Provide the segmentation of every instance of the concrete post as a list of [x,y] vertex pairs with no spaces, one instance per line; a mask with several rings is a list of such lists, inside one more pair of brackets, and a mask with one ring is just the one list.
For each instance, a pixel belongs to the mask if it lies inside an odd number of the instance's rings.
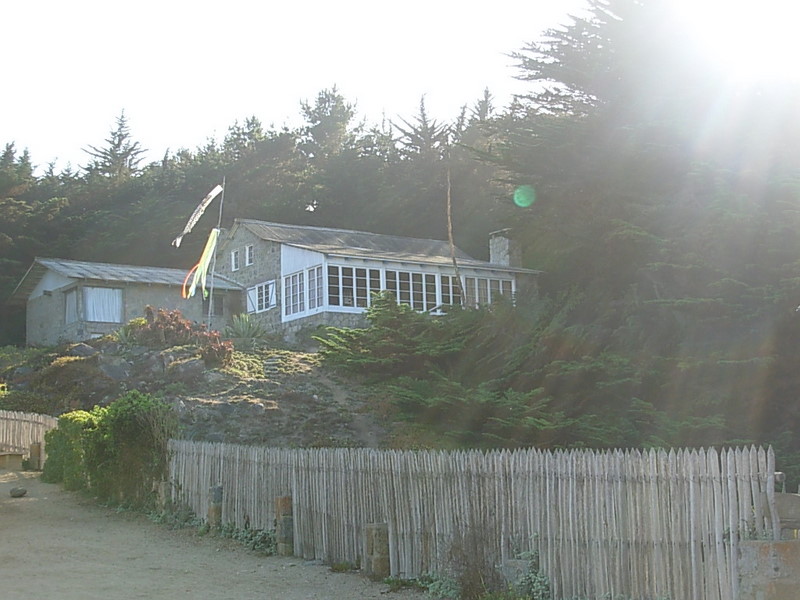
[[207,518],[207,524],[212,528],[217,528],[221,527],[222,521],[222,509],[223,489],[221,485],[214,486],[209,489],[209,504]]
[[[799,597],[800,583],[800,539],[793,539],[796,530],[800,529],[800,494],[775,493],[775,508],[779,518],[783,540],[779,541],[765,540],[742,540],[739,544],[738,566],[739,572],[739,591],[736,600],[793,600]],[[776,472],[776,480],[782,482],[778,476]]]
[[42,466],[42,462],[41,443],[37,442],[30,443],[29,452],[30,456],[29,461],[29,466],[30,470],[37,471],[41,470]]
[[800,587],[800,540],[778,541],[747,540],[739,543],[739,593],[736,600],[797,600]]
[[172,498],[171,491],[171,486],[169,481],[160,481],[154,483],[154,490],[156,494],[156,500],[159,510],[164,511],[169,503],[170,503]]
[[389,540],[388,523],[372,523],[365,525],[364,540],[363,564],[362,567],[366,575],[372,579],[377,580],[381,580],[390,576]]
[[279,556],[294,556],[293,518],[292,496],[282,496],[275,499],[276,531],[276,551]]

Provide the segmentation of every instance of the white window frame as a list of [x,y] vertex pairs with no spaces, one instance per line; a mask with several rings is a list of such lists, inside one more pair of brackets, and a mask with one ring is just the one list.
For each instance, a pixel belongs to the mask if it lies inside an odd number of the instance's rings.
[[236,249],[231,251],[231,270],[235,272],[239,270],[241,266],[240,255],[240,250]]
[[306,287],[308,294],[307,306],[309,311],[313,311],[322,308],[325,302],[325,283],[322,264],[307,269],[307,283]]
[[354,309],[359,312],[370,306],[371,302],[371,294],[380,291],[384,288],[383,282],[385,275],[385,269],[337,264],[332,264],[327,267],[328,280],[324,295],[328,306],[346,310]]
[[245,246],[245,266],[250,266],[254,264],[254,245],[250,244]]
[[299,271],[283,277],[283,317],[291,317],[306,312],[305,283],[306,271]]
[[497,278],[478,276],[468,276],[462,278],[462,286],[465,297],[463,300],[464,306],[471,307],[475,307],[487,305],[497,300],[499,296],[505,296],[512,300],[514,295],[514,280],[505,278]]
[[79,321],[78,300],[77,288],[72,288],[64,293],[65,307],[65,323],[68,324],[74,323]]
[[247,289],[247,313],[259,313],[267,311],[277,306],[276,297],[276,280],[270,280],[251,287]]
[[440,295],[437,283],[438,275],[433,273],[420,271],[410,271],[398,269],[386,269],[382,271],[385,278],[385,289],[393,294],[398,303],[410,306],[416,311],[427,312],[437,309],[440,303],[438,299]]

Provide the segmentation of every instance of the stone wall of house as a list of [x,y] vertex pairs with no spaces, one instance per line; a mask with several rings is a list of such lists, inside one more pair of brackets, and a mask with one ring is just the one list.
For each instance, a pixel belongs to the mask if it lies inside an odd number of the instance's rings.
[[63,291],[53,291],[48,295],[43,295],[32,299],[27,303],[26,318],[26,340],[28,345],[40,346],[57,344],[60,339],[74,339],[70,336],[77,335],[77,324],[71,324],[75,327],[65,328],[65,303]]
[[[258,313],[251,313],[251,319],[255,320],[262,324],[268,332],[279,332],[281,328],[281,311],[280,244],[263,240],[245,228],[241,227],[237,230],[236,237],[225,242],[217,259],[216,272],[248,288],[271,280],[275,280],[277,307]],[[231,314],[247,312],[247,299],[245,291],[237,302],[232,302]],[[240,269],[232,271],[231,252],[238,249],[240,257]],[[254,245],[254,261],[252,265],[245,265],[247,245]]]
[[[168,310],[180,310],[184,318],[194,322],[203,323],[208,323],[208,315],[203,302],[202,290],[198,288],[192,298],[182,298],[181,291],[179,287],[160,285],[130,285],[123,288],[124,315],[123,320],[127,322],[135,318],[144,316],[145,307],[149,305],[156,309],[162,308]],[[234,295],[227,291],[215,290],[213,295],[221,295],[223,312],[211,319],[210,328],[222,330],[230,320],[231,311],[229,308],[231,304],[238,305],[238,292]]]
[[305,334],[312,334],[322,326],[326,326],[356,328],[363,328],[369,326],[364,314],[343,313],[331,312],[323,312],[282,324],[280,331],[285,339],[291,343],[297,342],[303,338]]
[[[65,324],[65,297],[64,292],[72,286],[52,291],[48,294],[30,299],[27,305],[26,318],[26,340],[28,345],[53,345],[62,342],[76,342],[102,336],[113,332],[132,319],[144,316],[145,307],[149,305],[157,309],[180,310],[183,316],[191,321],[208,322],[207,314],[203,307],[202,294],[199,290],[194,297],[187,299],[182,298],[180,288],[174,286],[158,285],[131,284],[111,287],[123,287],[123,314],[121,323],[88,322],[81,320]],[[239,305],[239,292],[215,292],[223,295],[223,315],[212,320],[210,328],[222,330],[230,321],[231,315],[230,305]],[[78,313],[83,315],[83,298],[79,286],[77,295]]]

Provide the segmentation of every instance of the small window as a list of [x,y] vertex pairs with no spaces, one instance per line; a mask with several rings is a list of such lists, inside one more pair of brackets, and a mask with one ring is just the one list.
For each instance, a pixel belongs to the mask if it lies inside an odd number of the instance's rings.
[[275,281],[271,280],[247,289],[247,313],[256,313],[268,310],[276,306],[276,296]]
[[211,316],[215,316],[219,317],[224,315],[224,308],[223,295],[219,293],[215,293],[210,297],[203,298],[203,316],[205,317],[209,316],[209,309],[211,309]]
[[86,321],[94,322],[121,323],[123,320],[122,289],[116,288],[92,287],[85,287],[83,290],[84,316]]
[[238,271],[240,268],[240,253],[239,248],[235,250],[231,251],[231,271]]
[[254,247],[252,244],[245,247],[245,265],[250,266],[254,264]]

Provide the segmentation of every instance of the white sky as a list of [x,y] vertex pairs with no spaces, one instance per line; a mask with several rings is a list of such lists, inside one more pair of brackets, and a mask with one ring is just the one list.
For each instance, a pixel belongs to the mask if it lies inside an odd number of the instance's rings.
[[[537,38],[546,29],[564,24],[585,5],[583,0],[498,0],[476,3],[459,0],[283,0],[278,4],[265,0],[139,0],[129,4],[116,0],[0,0],[0,39],[3,43],[2,84],[0,88],[0,145],[14,141],[19,152],[27,148],[39,169],[54,160],[58,171],[70,163],[74,169],[87,163],[86,146],[101,146],[124,109],[134,138],[149,151],[145,160],[159,160],[166,150],[196,149],[211,138],[221,141],[230,126],[255,115],[267,126],[300,126],[300,101],[313,102],[318,92],[336,85],[346,100],[356,103],[358,118],[377,125],[382,119],[415,118],[423,94],[429,114],[440,121],[454,121],[463,105],[473,106],[488,86],[499,109],[506,106],[513,92],[526,91],[508,54]],[[730,71],[732,79],[800,77],[796,64],[800,51],[800,0],[669,0],[687,27],[687,35],[701,37],[706,52]]]
[[0,93],[0,144],[15,142],[17,150],[29,149],[34,163],[41,167],[54,160],[58,171],[71,163],[74,169],[87,163],[84,147],[101,146],[124,108],[133,138],[149,151],[146,161],[161,159],[166,149],[196,148],[212,137],[220,141],[233,123],[254,115],[267,126],[300,125],[300,101],[313,101],[319,91],[336,85],[347,101],[355,102],[359,118],[376,125],[381,119],[414,118],[424,94],[429,115],[441,121],[455,120],[462,105],[473,105],[489,87],[499,108],[506,105],[513,91],[524,90],[509,55],[545,30],[562,23],[583,5],[582,0],[495,0],[487,4],[447,0],[364,1],[360,0],[255,1],[141,0],[131,4],[109,0],[12,0],[0,4],[3,48],[3,83]]

